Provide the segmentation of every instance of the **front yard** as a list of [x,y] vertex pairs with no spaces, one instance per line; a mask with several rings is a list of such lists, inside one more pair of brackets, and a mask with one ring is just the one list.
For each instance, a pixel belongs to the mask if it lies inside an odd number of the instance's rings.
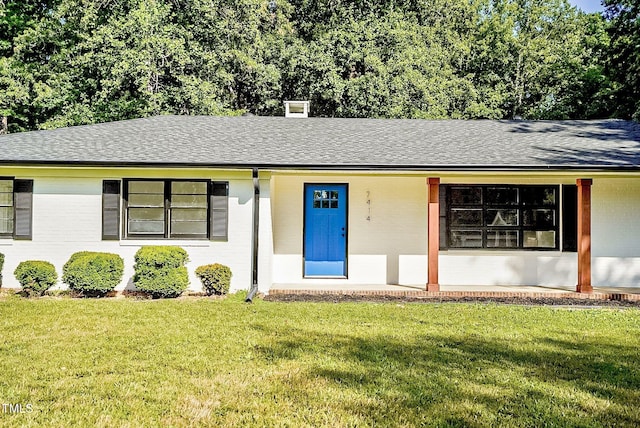
[[31,300],[10,297],[0,300],[0,393],[2,426],[349,426],[614,426],[640,426],[640,309],[579,309],[461,304],[282,303],[258,301],[249,306],[237,295],[224,300],[196,299],[163,300],[46,298]]

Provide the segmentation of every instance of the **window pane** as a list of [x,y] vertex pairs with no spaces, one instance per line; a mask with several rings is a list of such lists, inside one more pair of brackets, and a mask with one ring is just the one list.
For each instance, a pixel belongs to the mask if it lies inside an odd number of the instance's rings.
[[555,210],[549,209],[534,209],[530,210],[523,210],[523,226],[530,226],[538,228],[552,228],[556,225],[555,218]]
[[321,197],[321,192],[316,190],[316,191],[313,192],[313,196],[314,200],[320,200],[322,196]]
[[526,248],[555,248],[556,242],[556,231],[524,231],[523,236],[523,246]]
[[129,233],[142,234],[164,234],[164,221],[141,221],[129,220],[128,227]]
[[157,193],[164,194],[164,181],[130,181],[128,184],[129,193]]
[[327,200],[323,200],[322,203],[322,208],[329,208],[329,201]]
[[185,182],[177,181],[171,183],[171,194],[207,194],[207,182]]
[[203,195],[172,195],[171,204],[172,207],[190,207],[207,208],[207,194]]
[[153,220],[164,221],[164,208],[130,208],[129,211],[129,219],[133,221],[139,221]]
[[506,209],[502,210],[492,209],[487,209],[487,218],[488,226],[518,226],[518,209]]
[[128,199],[128,203],[129,207],[164,207],[164,195],[162,194],[157,195],[153,194],[129,194]]
[[556,191],[555,187],[531,186],[526,186],[522,188],[522,201],[523,205],[554,205],[556,201]]
[[451,214],[451,227],[468,226],[483,226],[482,217],[482,209],[452,209]]
[[206,236],[207,232],[207,221],[171,221],[171,235],[201,235]]
[[455,231],[451,231],[450,239],[450,243],[451,247],[464,248],[478,248],[482,247],[482,231],[478,230],[459,230]]
[[333,208],[338,208],[338,201],[336,200],[332,200],[330,204],[330,207]]
[[13,193],[13,180],[0,180],[0,192],[5,193]]
[[321,202],[319,200],[315,200],[313,203],[313,208],[320,208],[321,206]]
[[13,193],[0,193],[0,207],[4,206],[5,207],[9,207],[13,206]]
[[482,187],[453,187],[450,189],[451,197],[451,203],[455,205],[477,205],[482,204]]
[[171,209],[171,221],[194,221],[196,220],[201,221],[207,221],[207,209]]
[[488,187],[486,190],[486,203],[489,205],[516,205],[518,202],[518,188],[510,188]]
[[0,234],[13,234],[13,207],[0,207]]
[[519,246],[518,241],[518,231],[514,230],[488,230],[487,233],[487,248],[513,248]]

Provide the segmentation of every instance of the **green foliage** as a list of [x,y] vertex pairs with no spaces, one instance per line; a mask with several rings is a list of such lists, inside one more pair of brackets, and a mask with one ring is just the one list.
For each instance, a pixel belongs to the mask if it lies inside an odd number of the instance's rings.
[[110,253],[92,252],[82,251],[73,254],[63,268],[63,275],[62,280],[69,285],[71,290],[88,295],[103,295],[112,290],[119,284],[122,279],[124,268],[124,264],[123,260],[119,255]]
[[42,261],[35,261],[31,260],[21,262],[15,269],[14,274],[16,278],[22,286],[24,291],[30,295],[41,295],[57,282],[58,277],[54,266],[50,262]]
[[437,0],[426,2],[410,0],[355,1],[261,0],[133,0],[103,1],[57,0],[29,2],[0,1],[0,116],[8,116],[10,132],[51,128],[165,114],[237,115],[246,112],[264,115],[281,115],[283,99],[311,99],[313,115],[335,117],[445,118],[511,118],[517,116],[540,119],[630,117],[640,106],[638,39],[637,0],[607,1],[610,24],[599,14],[583,14],[564,0]]
[[135,271],[134,281],[136,286],[139,290],[150,294],[154,297],[177,297],[185,290],[189,284],[188,273],[185,264],[188,260],[188,253],[183,249],[176,246],[143,246],[136,252],[134,269]]
[[617,109],[616,115],[623,118],[633,118],[640,122],[640,0],[604,0],[602,4],[606,5],[605,15],[610,22],[607,30],[611,40],[607,55],[607,69],[612,79],[616,84],[612,92]]
[[226,295],[229,291],[232,274],[230,267],[216,263],[197,267],[195,273],[200,279],[208,295]]

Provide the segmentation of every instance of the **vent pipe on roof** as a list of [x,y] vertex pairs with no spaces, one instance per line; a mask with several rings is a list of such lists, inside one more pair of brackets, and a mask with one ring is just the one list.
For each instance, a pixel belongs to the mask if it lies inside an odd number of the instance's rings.
[[285,117],[298,118],[307,118],[309,114],[310,102],[308,101],[284,101],[285,111]]

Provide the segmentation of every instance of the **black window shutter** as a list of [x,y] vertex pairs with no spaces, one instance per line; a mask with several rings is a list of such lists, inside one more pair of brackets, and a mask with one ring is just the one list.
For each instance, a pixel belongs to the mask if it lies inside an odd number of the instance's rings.
[[562,234],[562,250],[569,252],[577,252],[577,217],[578,213],[577,206],[577,185],[563,185],[562,210],[562,219],[563,223]]
[[228,208],[229,182],[225,181],[215,181],[211,183],[210,206],[210,239],[213,241],[228,241]]
[[103,180],[102,201],[102,240],[119,240],[120,216],[120,200],[121,182],[118,180]]
[[15,212],[14,233],[14,239],[31,240],[32,238],[32,210],[33,180],[27,180],[17,179],[14,183]]
[[440,185],[439,190],[439,246],[441,250],[445,250],[448,248],[447,237],[447,185]]

